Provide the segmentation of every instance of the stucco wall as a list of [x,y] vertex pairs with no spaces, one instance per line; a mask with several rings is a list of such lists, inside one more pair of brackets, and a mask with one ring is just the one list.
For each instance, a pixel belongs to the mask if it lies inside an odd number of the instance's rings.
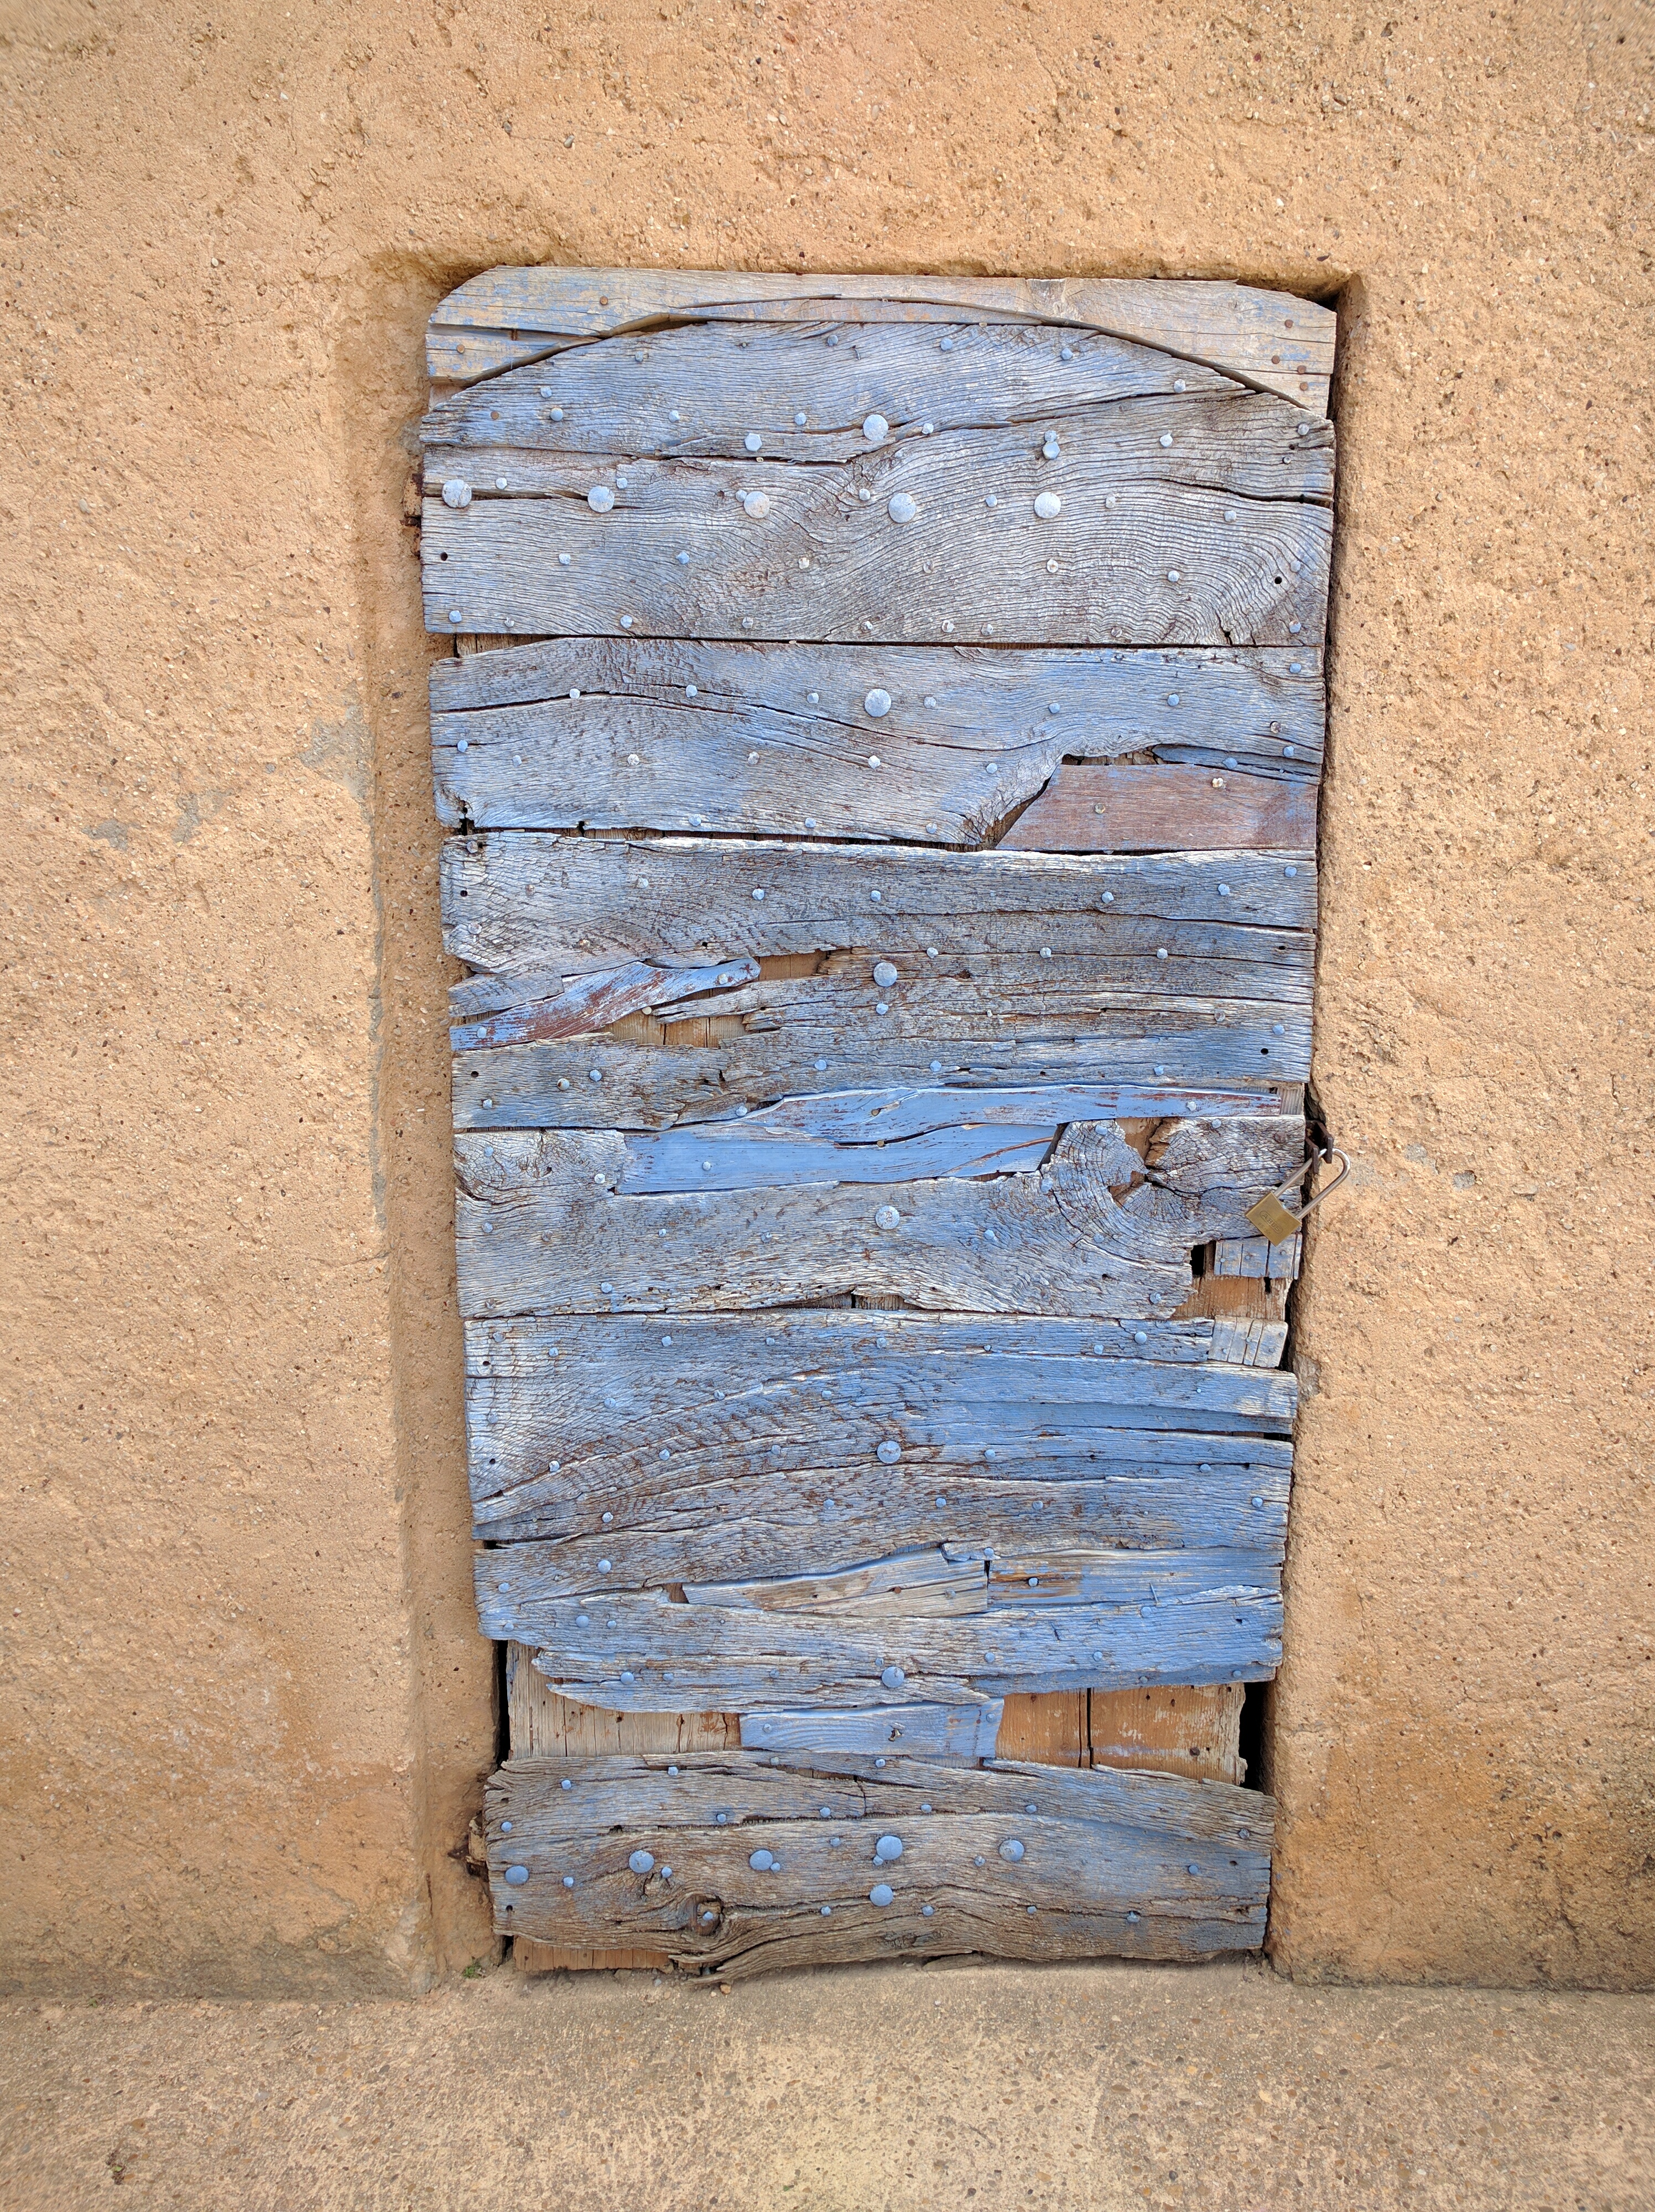
[[1284,1810],[1273,1941],[1294,1972],[1627,1984],[1653,1978],[1651,1533],[1640,1372],[1649,1346],[1648,743],[1651,17],[1626,0],[1575,8],[902,4],[240,4],[7,0],[1,254],[9,400],[3,441],[8,1121],[23,1132],[7,1182],[3,1946],[18,1984],[281,1990],[406,1985],[487,1948],[480,1896],[450,1856],[494,1748],[492,1666],[471,1613],[452,1279],[442,1002],[413,533],[401,520],[425,313],[449,285],[496,261],[1238,276],[1340,301],[1342,467],[1317,1082],[1360,1176],[1316,1237],[1296,1316],[1306,1390],[1271,1765]]

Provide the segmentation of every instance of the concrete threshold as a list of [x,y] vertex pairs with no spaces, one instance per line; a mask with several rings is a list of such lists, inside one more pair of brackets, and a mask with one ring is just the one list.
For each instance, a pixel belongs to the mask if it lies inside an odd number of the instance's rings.
[[1655,2201],[1655,1998],[1634,1996],[1293,1985],[1256,1965],[1164,1969],[1109,1964],[1047,1968],[940,1962],[802,1973],[719,1990],[634,1973],[522,1978],[508,1966],[408,2001],[16,2003],[0,2010],[0,2075],[8,2109],[0,2149],[0,2203],[15,2212],[76,2212],[116,2187],[142,2203],[240,2212],[548,2207],[570,2212],[741,2212],[758,2207],[859,2212],[1200,2205],[1220,2212],[1472,2207],[1525,2212],[1646,2212]]

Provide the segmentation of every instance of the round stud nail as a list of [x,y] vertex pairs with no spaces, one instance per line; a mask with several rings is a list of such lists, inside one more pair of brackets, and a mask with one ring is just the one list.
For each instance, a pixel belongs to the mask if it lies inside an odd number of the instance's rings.
[[891,703],[890,694],[881,688],[875,687],[866,693],[862,702],[864,709],[870,718],[877,719],[881,718],[889,712]]
[[876,1225],[885,1230],[892,1230],[899,1224],[901,1218],[898,1209],[893,1205],[883,1205],[875,1211],[874,1218]]
[[890,1905],[893,1902],[894,1893],[890,1885],[881,1882],[874,1885],[869,1893],[870,1901],[877,1906],[883,1907]]
[[1012,1837],[1002,1843],[999,1848],[999,1855],[1005,1860],[1013,1863],[1021,1861],[1025,1856],[1025,1846],[1019,1839]]
[[1049,520],[1054,519],[1061,513],[1062,504],[1060,495],[1047,490],[1037,495],[1034,501],[1034,512],[1039,519]]
[[916,514],[916,503],[911,495],[904,491],[894,495],[888,502],[887,511],[891,520],[903,525],[912,520]]
[[472,496],[472,486],[464,479],[453,479],[445,482],[441,489],[443,503],[452,508],[463,508],[470,505]]
[[742,500],[744,510],[750,519],[762,520],[770,510],[770,501],[767,495],[761,491],[754,490],[744,495]]
[[605,485],[599,484],[591,488],[587,495],[587,501],[590,509],[599,514],[611,512],[615,505],[614,491]]
[[529,1870],[527,1867],[520,1864],[509,1866],[505,1869],[504,1879],[507,1883],[514,1887],[526,1885],[529,1879]]
[[864,437],[872,444],[879,444],[888,435],[889,427],[887,419],[875,411],[864,418],[861,428]]

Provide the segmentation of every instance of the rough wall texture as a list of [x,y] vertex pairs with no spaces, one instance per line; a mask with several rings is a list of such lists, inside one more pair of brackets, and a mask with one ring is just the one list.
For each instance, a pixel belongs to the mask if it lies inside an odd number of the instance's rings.
[[441,990],[413,539],[401,518],[424,314],[449,285],[496,261],[1237,276],[1340,301],[1342,535],[1336,599],[1318,1087],[1361,1176],[1315,1240],[1296,1335],[1308,1386],[1271,1767],[1285,1808],[1273,1943],[1295,1972],[1629,1984],[1652,1978],[1650,1489],[1638,1461],[1649,1309],[1647,1011],[1651,16],[1628,0],[1512,8],[894,0],[603,0],[579,8],[419,0],[263,8],[7,0],[0,247],[10,404],[1,434],[11,814],[4,853],[11,1218],[7,1271],[3,1944],[14,1982],[225,1990],[403,1987],[487,1948],[480,1899],[450,1856],[494,1747],[492,1668],[471,1614],[452,1286]]

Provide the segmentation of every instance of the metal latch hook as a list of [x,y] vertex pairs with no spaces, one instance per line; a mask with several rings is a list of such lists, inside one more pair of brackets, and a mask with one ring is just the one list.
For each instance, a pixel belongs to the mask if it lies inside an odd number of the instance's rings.
[[[1323,1202],[1346,1179],[1351,1170],[1348,1158],[1338,1147],[1330,1146],[1325,1152],[1313,1151],[1310,1158],[1274,1189],[1246,1210],[1246,1218],[1272,1245],[1285,1243],[1297,1232],[1308,1213]],[[1320,1164],[1334,1159],[1341,1163],[1338,1174],[1295,1212],[1287,1202]]]

